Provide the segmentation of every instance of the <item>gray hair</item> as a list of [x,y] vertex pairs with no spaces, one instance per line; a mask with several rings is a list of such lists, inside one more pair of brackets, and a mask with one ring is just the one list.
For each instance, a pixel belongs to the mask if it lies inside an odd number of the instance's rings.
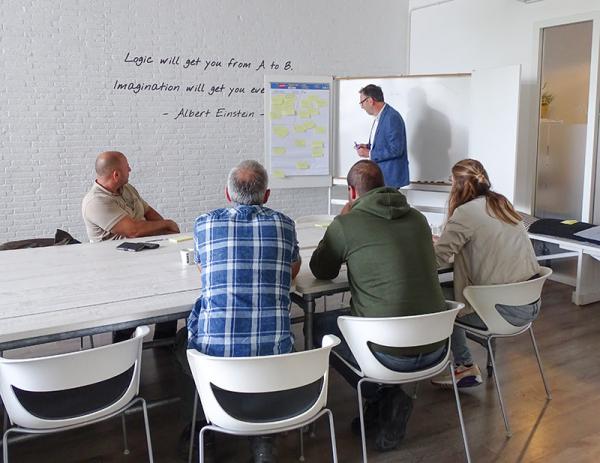
[[265,169],[259,162],[252,160],[246,160],[241,162],[229,172],[227,185],[230,198],[233,203],[243,205],[262,205],[268,185],[268,175]]

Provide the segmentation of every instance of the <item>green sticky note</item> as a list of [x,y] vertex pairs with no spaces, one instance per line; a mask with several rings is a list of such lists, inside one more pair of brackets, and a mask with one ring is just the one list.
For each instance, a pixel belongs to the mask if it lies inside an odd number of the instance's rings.
[[296,164],[296,168],[299,169],[305,170],[310,168],[310,164],[306,161],[298,161]]
[[284,147],[273,147],[273,154],[276,155],[280,156],[285,154],[286,152],[286,148]]
[[306,146],[306,140],[300,139],[296,139],[294,142],[295,146],[301,148]]
[[284,126],[273,126],[273,133],[277,136],[281,138],[284,138],[288,136],[289,132],[288,128]]
[[285,178],[285,174],[284,171],[280,170],[276,170],[272,171],[272,176],[276,178]]
[[326,129],[327,128],[318,126],[318,127],[315,128],[315,132],[318,134],[324,134],[326,133]]

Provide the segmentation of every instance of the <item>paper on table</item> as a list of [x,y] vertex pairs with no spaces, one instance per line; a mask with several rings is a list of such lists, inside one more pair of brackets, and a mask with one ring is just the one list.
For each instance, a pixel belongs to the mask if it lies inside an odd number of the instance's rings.
[[600,226],[596,226],[576,233],[574,235],[582,238],[600,241]]

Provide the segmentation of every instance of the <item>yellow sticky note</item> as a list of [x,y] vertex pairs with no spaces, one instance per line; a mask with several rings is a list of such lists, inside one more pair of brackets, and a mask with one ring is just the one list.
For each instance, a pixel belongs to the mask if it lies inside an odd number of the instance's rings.
[[310,129],[316,127],[316,124],[312,121],[308,121],[304,123],[304,126],[306,129]]
[[326,132],[326,128],[324,127],[319,127],[319,126],[315,128],[315,132],[318,134],[325,134]]
[[295,146],[301,148],[306,146],[306,141],[302,139],[296,139],[294,142]]
[[296,164],[296,168],[299,169],[308,169],[310,168],[310,164],[306,161],[298,161]]
[[298,114],[300,118],[304,118],[305,119],[310,118],[311,114],[310,115],[310,110],[300,110]]
[[319,115],[320,113],[318,109],[313,109],[309,110],[309,112],[311,117],[314,116]]
[[296,113],[294,108],[292,107],[289,108],[284,106],[281,111],[282,116],[294,116]]
[[178,243],[190,240],[194,239],[192,238],[194,237],[187,235],[180,235],[180,236],[169,238],[169,242],[174,243]]
[[562,224],[571,225],[578,223],[578,220],[573,219],[569,219],[561,222]]
[[315,101],[318,107],[324,107],[328,105],[328,101],[317,97],[317,99]]
[[319,147],[323,147],[324,145],[325,144],[321,141],[313,141],[312,143],[312,147],[314,148]]
[[272,171],[272,176],[276,178],[285,178],[285,174],[284,171],[280,170],[276,170]]
[[273,147],[273,154],[276,155],[284,155],[286,152],[286,148],[284,147]]
[[288,128],[284,126],[273,126],[273,133],[277,136],[281,138],[284,138],[288,136],[289,132]]
[[294,128],[295,132],[302,133],[306,131],[307,130],[304,124],[299,124],[301,125],[295,125]]
[[281,118],[282,116],[281,112],[277,111],[271,111],[270,115],[272,120],[276,120]]
[[313,147],[312,152],[312,157],[316,158],[319,157],[323,157],[324,153],[324,151],[323,147]]
[[284,99],[288,102],[292,102],[296,100],[296,95],[292,93],[292,94],[289,93],[284,95]]
[[271,100],[271,104],[274,106],[282,105],[284,103],[285,99],[283,95],[273,95]]

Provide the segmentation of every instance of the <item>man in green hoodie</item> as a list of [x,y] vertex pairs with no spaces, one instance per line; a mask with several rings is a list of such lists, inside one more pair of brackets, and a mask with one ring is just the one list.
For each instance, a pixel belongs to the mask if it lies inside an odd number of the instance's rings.
[[[348,314],[365,317],[398,317],[433,313],[445,310],[444,298],[439,282],[430,229],[426,218],[419,212],[409,206],[404,195],[394,188],[385,187],[382,173],[377,164],[369,160],[361,160],[352,167],[347,176],[349,201],[329,226],[310,261],[311,271],[317,279],[332,279],[337,276],[343,263],[346,263],[351,295],[350,310],[331,311],[316,315],[314,321],[315,343],[319,345],[324,334],[335,334],[343,341],[335,351],[352,365],[356,362],[337,325],[337,317]],[[366,402],[365,421],[367,432],[376,431],[375,447],[382,452],[396,448],[404,436],[408,419],[412,410],[412,401],[399,386],[363,387]],[[445,355],[445,342],[404,349],[373,345],[374,354],[383,365],[397,371],[415,371],[434,363]],[[333,355],[331,364],[356,388],[359,378]],[[360,422],[356,417],[352,424],[354,432],[360,431]]]

